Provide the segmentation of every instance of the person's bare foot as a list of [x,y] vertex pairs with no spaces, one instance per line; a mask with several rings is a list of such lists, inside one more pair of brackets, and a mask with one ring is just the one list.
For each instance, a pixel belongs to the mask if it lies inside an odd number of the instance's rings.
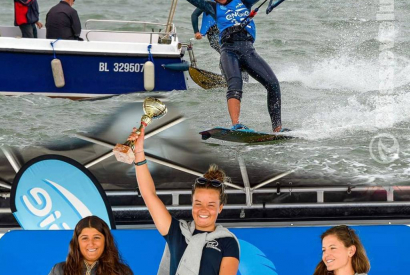
[[282,128],[282,126],[279,126],[274,129],[273,128],[273,132],[280,132]]
[[287,132],[291,131],[290,129],[286,128],[282,128],[282,126],[279,126],[274,129],[273,130],[274,133],[283,132]]

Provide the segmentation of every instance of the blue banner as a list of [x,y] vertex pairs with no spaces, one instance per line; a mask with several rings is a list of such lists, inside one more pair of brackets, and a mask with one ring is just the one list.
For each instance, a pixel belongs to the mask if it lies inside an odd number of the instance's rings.
[[[238,275],[306,275],[313,274],[315,268],[321,259],[321,244],[320,235],[329,227],[292,227],[290,228],[235,228],[230,230],[240,239],[241,255]],[[0,239],[0,257],[1,261],[0,274],[4,275],[19,274],[48,274],[54,264],[65,260],[68,252],[69,242],[72,236],[72,230],[42,231],[15,230],[6,234]],[[402,225],[388,225],[384,226],[353,226],[363,243],[371,264],[369,275],[408,274],[408,250],[410,246],[410,227]],[[163,237],[154,229],[148,230],[112,230],[115,240],[124,259],[130,266],[136,275],[149,275],[156,274],[165,244]]]
[[106,222],[111,228],[115,228],[112,211],[104,192],[97,180],[90,172],[79,163],[69,158],[56,155],[46,155],[34,159],[30,161],[23,167],[20,170],[15,178],[11,192],[11,209],[15,217],[23,229],[73,229],[79,220],[87,216],[94,215],[98,216]]

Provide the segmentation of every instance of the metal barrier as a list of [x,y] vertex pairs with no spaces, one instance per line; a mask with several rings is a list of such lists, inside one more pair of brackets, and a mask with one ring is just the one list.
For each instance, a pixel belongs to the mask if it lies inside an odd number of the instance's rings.
[[[170,44],[174,40],[175,42],[176,34],[176,29],[174,24],[167,24],[157,23],[142,21],[135,21],[113,20],[104,20],[90,19],[86,21],[85,26],[86,37],[87,41],[90,41],[88,37],[89,33],[111,33],[146,34],[150,34],[150,43],[152,43],[152,36],[155,34],[159,35],[158,44]],[[91,23],[109,23],[132,24],[142,26],[143,30],[141,31],[129,31],[107,30],[97,30],[89,29],[88,26]],[[147,31],[147,25],[154,26],[158,26],[163,27],[165,31],[161,31],[161,29],[158,31]]]
[[[386,206],[410,206],[410,201],[394,201],[393,197],[394,191],[410,191],[410,186],[365,186],[336,186],[332,187],[285,187],[257,189],[253,188],[249,193],[244,190],[232,189],[234,190],[226,190],[227,194],[245,195],[247,203],[243,204],[226,205],[223,209],[260,209],[299,208],[307,207],[318,208],[341,207],[363,207]],[[274,203],[256,204],[252,203],[252,194],[276,194],[280,195],[282,193],[294,194],[301,193],[316,193],[317,198],[317,202],[285,203]],[[350,194],[352,192],[367,192],[374,191],[384,192],[388,195],[386,201],[360,201],[350,202],[340,201],[324,202],[324,194],[327,193],[337,192]],[[187,210],[191,209],[192,205],[180,205],[179,200],[179,195],[191,196],[191,190],[158,190],[156,195],[172,195],[172,205],[167,205],[168,210]],[[113,211],[147,211],[146,206],[113,206]],[[120,196],[138,196],[138,191],[106,191],[107,196],[111,197]]]

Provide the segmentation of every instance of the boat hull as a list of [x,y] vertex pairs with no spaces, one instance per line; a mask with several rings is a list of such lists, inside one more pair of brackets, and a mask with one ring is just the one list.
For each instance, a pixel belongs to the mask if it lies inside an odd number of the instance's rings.
[[[55,86],[52,72],[51,63],[54,57],[49,53],[9,52],[0,52],[0,90],[1,94],[14,95],[28,93],[67,97],[84,97],[107,96],[132,93],[145,91],[143,66],[149,57],[139,56],[114,56],[74,54],[58,54],[57,58],[61,60],[66,85],[60,89]],[[185,76],[183,72],[167,70],[162,67],[163,64],[182,63],[181,58],[161,57],[154,58],[155,72],[155,86],[154,91],[186,90]]]
[[[183,60],[182,46],[177,37],[175,27],[172,28],[169,39],[160,39],[166,34],[157,32],[137,31],[93,30],[85,29],[80,33],[84,41],[46,39],[46,31],[42,29],[38,30],[38,39],[20,38],[21,33],[18,27],[0,26],[0,94],[8,95],[35,94],[57,97],[82,98],[87,97],[101,97],[147,91],[144,87],[144,65],[147,61],[153,59],[154,67],[154,91],[187,90],[185,72],[165,69],[163,65],[174,64],[182,64]],[[61,61],[65,81],[57,82],[57,86],[65,82],[64,86],[57,88],[53,76],[51,62],[55,57]],[[163,27],[163,24],[144,22],[132,22],[137,26],[149,24],[154,24],[154,28]],[[148,89],[152,87],[152,70],[147,79],[150,85],[145,85]],[[114,21],[123,24],[129,21]]]

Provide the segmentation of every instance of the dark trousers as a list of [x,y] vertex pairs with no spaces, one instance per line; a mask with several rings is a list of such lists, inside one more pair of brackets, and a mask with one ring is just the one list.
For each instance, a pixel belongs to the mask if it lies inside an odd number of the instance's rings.
[[[35,24],[22,24],[24,25],[20,25],[19,27],[22,33],[22,37],[25,38],[36,38],[37,36],[37,32]],[[35,28],[35,32],[34,30]]]
[[281,95],[279,82],[269,65],[258,55],[251,41],[234,41],[231,43],[223,43],[221,49],[221,62],[223,70],[228,86],[227,99],[234,98],[241,100],[242,96],[242,89],[243,83],[241,75],[241,68],[248,72],[249,74],[266,88],[268,93],[267,100],[268,111],[271,119],[273,129],[274,129],[281,125]]

